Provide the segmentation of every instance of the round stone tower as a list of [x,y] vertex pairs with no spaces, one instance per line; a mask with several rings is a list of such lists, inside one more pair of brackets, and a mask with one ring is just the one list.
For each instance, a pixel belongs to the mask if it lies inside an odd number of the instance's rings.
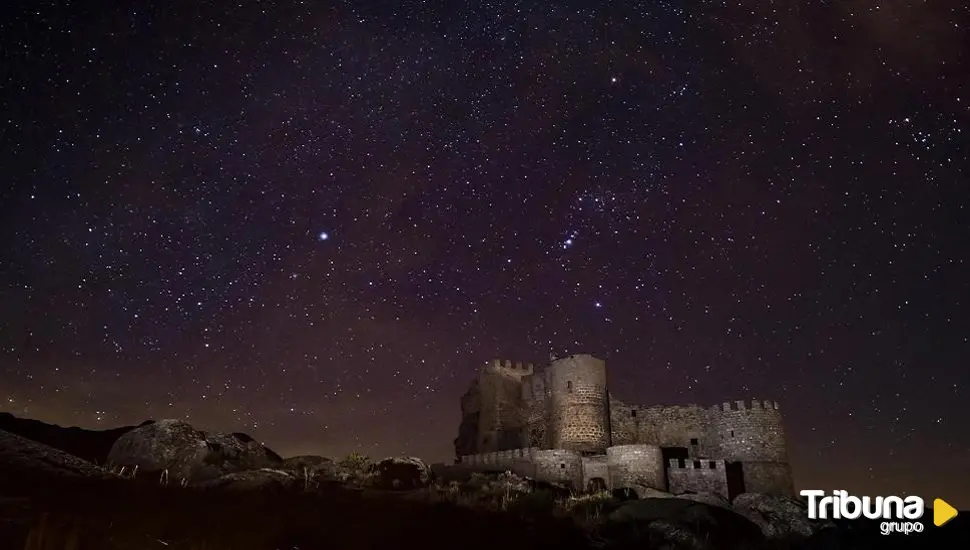
[[555,449],[565,449],[574,451],[603,453],[610,444],[610,422],[606,367],[605,362],[589,355],[573,355],[552,361],[545,370],[546,386],[549,396],[549,425],[548,444]]

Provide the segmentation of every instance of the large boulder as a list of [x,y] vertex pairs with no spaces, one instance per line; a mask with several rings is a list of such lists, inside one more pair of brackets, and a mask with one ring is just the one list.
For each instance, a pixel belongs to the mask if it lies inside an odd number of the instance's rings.
[[195,485],[200,488],[229,490],[234,491],[290,491],[302,487],[304,482],[291,472],[266,468],[251,470],[229,473],[215,479],[204,481]]
[[360,471],[355,471],[329,458],[313,455],[302,455],[284,459],[281,469],[292,473],[312,485],[317,485],[336,482],[345,483],[360,475]]
[[108,455],[109,464],[113,467],[137,467],[139,472],[156,473],[167,472],[169,479],[193,483],[218,478],[230,473],[265,468],[277,468],[284,462],[276,453],[244,434],[238,433],[209,433],[196,429],[186,422],[178,420],[161,420],[144,424],[118,438]]
[[729,500],[718,493],[704,492],[698,493],[686,493],[675,495],[672,498],[677,498],[690,500],[708,505],[715,506],[727,509],[732,509],[732,507]]
[[747,519],[727,509],[679,498],[648,498],[624,503],[610,513],[605,523],[596,530],[595,537],[607,548],[657,548],[703,550],[736,550],[760,548],[764,545],[765,539],[759,527]]
[[744,516],[759,526],[766,537],[773,540],[797,539],[810,537],[822,530],[836,527],[833,522],[825,520],[814,520],[808,518],[807,504],[799,499],[755,493],[744,493],[737,496],[732,502],[732,507],[734,511]]
[[314,471],[329,469],[335,464],[335,461],[326,457],[315,455],[300,455],[283,459],[283,468],[289,470],[305,470]]
[[421,459],[413,457],[390,457],[382,460],[374,466],[377,487],[388,489],[412,489],[426,487],[430,484],[433,478],[431,470]]

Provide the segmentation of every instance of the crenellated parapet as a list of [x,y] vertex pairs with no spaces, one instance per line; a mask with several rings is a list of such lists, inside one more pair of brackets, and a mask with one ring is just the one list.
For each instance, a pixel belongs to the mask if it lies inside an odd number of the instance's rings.
[[740,488],[733,488],[729,486],[728,463],[723,460],[669,459],[667,466],[667,475],[670,492],[677,494],[688,493],[713,493],[729,498],[741,490]]
[[722,412],[752,410],[781,410],[777,401],[752,399],[747,401],[743,400],[739,400],[728,402],[724,402],[720,404],[709,407],[709,410],[716,412]]
[[539,448],[523,448],[460,456],[459,463],[465,466],[475,467],[484,471],[502,471],[510,469],[516,461],[523,460],[532,460]]
[[699,470],[708,469],[714,470],[718,469],[723,470],[726,468],[726,460],[692,459],[682,459],[673,458],[668,460],[668,470],[679,469],[695,469]]
[[531,375],[535,372],[535,366],[533,363],[515,362],[505,359],[495,359],[484,364],[483,370],[487,372],[495,372],[520,377]]
[[764,461],[787,462],[787,444],[782,415],[778,403],[773,401],[753,399],[722,403],[711,408],[710,437],[720,458],[736,461]]

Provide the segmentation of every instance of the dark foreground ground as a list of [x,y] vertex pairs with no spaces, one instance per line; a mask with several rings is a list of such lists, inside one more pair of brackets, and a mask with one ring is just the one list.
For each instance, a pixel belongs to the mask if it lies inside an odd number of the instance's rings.
[[[251,492],[232,493],[152,485],[128,481],[81,483],[56,483],[41,487],[26,482],[0,489],[11,497],[0,497],[0,550],[264,550],[446,548],[450,550],[577,549],[661,548],[638,538],[614,541],[597,539],[575,523],[538,512],[529,516],[473,509],[444,502],[427,502],[414,493],[387,493],[333,488],[310,494]],[[837,532],[793,546],[774,544],[768,550],[786,548],[827,549],[911,548],[970,549],[970,513],[941,528],[934,527],[929,516],[924,534],[879,536],[877,523],[844,525]]]
[[320,549],[390,549],[407,547],[462,549],[588,548],[580,529],[560,520],[538,517],[530,521],[507,514],[473,510],[445,503],[417,503],[403,495],[375,495],[360,491],[337,489],[315,495],[217,492],[178,488],[160,488],[127,482],[63,486],[55,490],[35,492],[30,498],[0,499],[0,550],[124,550],[179,549],[205,550]]

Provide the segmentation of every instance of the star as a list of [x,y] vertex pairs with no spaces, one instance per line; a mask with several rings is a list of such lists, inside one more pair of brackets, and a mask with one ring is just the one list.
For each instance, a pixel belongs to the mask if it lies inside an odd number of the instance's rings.
[[[967,58],[958,47],[969,33],[956,12],[930,3],[896,2],[891,13],[801,1],[798,10],[750,10],[749,3],[638,3],[473,3],[459,12],[430,3],[401,17],[386,10],[327,10],[323,3],[293,2],[285,17],[267,21],[258,2],[227,10],[213,3],[132,9],[108,2],[95,19],[51,3],[7,3],[0,43],[17,86],[3,88],[4,121],[0,191],[0,405],[66,425],[126,423],[190,415],[199,429],[248,430],[279,452],[343,456],[356,448],[450,462],[462,396],[485,360],[544,361],[543,348],[606,354],[618,399],[641,404],[712,404],[757,396],[782,402],[793,450],[792,469],[804,486],[838,486],[868,494],[949,487],[945,472],[922,468],[926,452],[940,463],[962,463],[951,427],[970,424],[964,357],[970,352],[966,232],[970,198],[960,185],[970,179]],[[133,63],[123,52],[153,51]],[[871,468],[883,482],[864,486]],[[893,480],[903,470],[924,474]]]

